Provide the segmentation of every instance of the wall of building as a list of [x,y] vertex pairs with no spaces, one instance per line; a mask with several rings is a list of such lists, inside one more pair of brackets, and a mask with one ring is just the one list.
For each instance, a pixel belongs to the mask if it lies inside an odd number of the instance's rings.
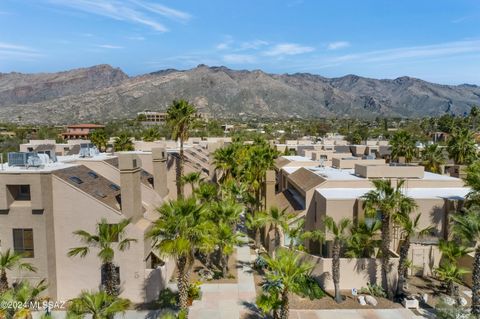
[[[89,255],[84,258],[76,257],[69,258],[67,254],[70,248],[81,246],[82,244],[73,232],[80,229],[95,233],[96,225],[102,218],[106,218],[109,223],[117,223],[125,217],[120,213],[99,202],[60,179],[54,177],[52,182],[53,188],[53,198],[55,222],[54,236],[55,236],[57,291],[57,300],[65,300],[77,296],[81,290],[98,290],[100,283],[100,271],[101,263],[96,255],[96,249],[92,249]],[[115,261],[120,268],[120,275],[122,286],[122,297],[128,298],[134,302],[143,302],[145,297],[145,280],[146,273],[144,232],[133,225],[127,227],[127,237],[136,239],[127,252],[115,251]]]

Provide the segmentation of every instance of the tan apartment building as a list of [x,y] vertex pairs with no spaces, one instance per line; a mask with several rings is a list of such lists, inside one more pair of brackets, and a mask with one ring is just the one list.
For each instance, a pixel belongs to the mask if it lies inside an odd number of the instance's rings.
[[131,218],[131,224],[127,227],[126,236],[137,240],[127,252],[115,251],[115,258],[119,271],[122,296],[130,299],[134,302],[145,302],[157,298],[159,291],[165,287],[174,270],[173,260],[162,259],[151,248],[151,243],[144,237],[152,223],[158,216],[155,210],[164,201],[169,198],[169,187],[173,187],[167,176],[174,175],[174,168],[167,167],[168,155],[164,148],[156,148],[146,156],[133,152],[120,153],[114,156],[102,154],[90,158],[74,156],[60,158],[58,162],[41,164],[35,167],[15,166],[4,166],[0,173],[0,250],[10,249],[26,255],[25,260],[31,263],[39,270],[35,273],[15,271],[8,272],[9,279],[25,278],[37,281],[45,278],[49,284],[47,295],[54,300],[67,300],[76,296],[82,290],[98,290],[102,281],[99,261],[94,248],[86,258],[67,257],[68,249],[83,245],[72,233],[80,229],[95,233],[97,223],[103,218],[114,224],[125,218]]
[[[279,192],[276,196],[276,202],[280,205],[286,207],[299,216],[304,216],[306,230],[325,230],[323,222],[326,216],[331,216],[336,222],[345,217],[351,219],[354,223],[365,218],[363,208],[362,196],[374,189],[372,179],[389,179],[395,185],[399,179],[405,180],[403,192],[417,203],[417,207],[413,215],[421,214],[420,227],[433,226],[433,230],[428,237],[413,239],[408,258],[413,261],[414,271],[428,274],[432,274],[434,267],[438,266],[441,257],[437,245],[440,238],[448,238],[448,216],[456,211],[470,190],[464,186],[463,181],[458,178],[426,172],[422,166],[397,165],[393,166],[378,162],[378,160],[359,160],[351,159],[352,164],[339,165],[346,168],[303,166],[285,166],[277,171],[277,185]],[[320,256],[329,257],[331,252],[331,243],[328,241],[321,247],[314,243],[307,243],[311,252]],[[400,240],[399,229],[393,228],[392,252],[398,252]],[[289,199],[286,206],[284,198]]]

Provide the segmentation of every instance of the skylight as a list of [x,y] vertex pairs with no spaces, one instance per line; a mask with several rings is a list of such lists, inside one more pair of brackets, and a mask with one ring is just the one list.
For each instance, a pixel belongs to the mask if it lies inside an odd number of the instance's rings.
[[83,182],[83,180],[76,176],[70,176],[69,179],[73,182],[77,184],[82,184]]
[[96,179],[97,177],[98,179],[98,176],[95,172],[91,171],[89,171],[88,174],[89,176]]
[[109,185],[110,188],[115,191],[119,191],[120,189],[121,188],[117,185],[112,183],[112,184]]

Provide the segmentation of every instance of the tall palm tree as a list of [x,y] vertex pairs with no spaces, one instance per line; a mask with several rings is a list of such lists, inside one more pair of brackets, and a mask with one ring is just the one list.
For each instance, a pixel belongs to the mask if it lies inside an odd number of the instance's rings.
[[68,253],[68,257],[80,256],[82,259],[90,253],[91,247],[98,250],[97,256],[100,260],[102,264],[101,270],[105,276],[102,285],[106,293],[112,296],[117,296],[120,292],[118,273],[114,261],[115,254],[114,245],[119,251],[123,252],[129,249],[131,244],[138,240],[126,237],[126,229],[130,223],[130,219],[124,219],[116,224],[111,224],[103,217],[96,227],[96,233],[90,233],[84,230],[78,230],[73,233],[75,234],[85,246],[71,248]]
[[215,151],[213,155],[213,159],[214,159],[213,163],[215,170],[220,172],[220,175],[218,179],[219,182],[223,182],[233,177],[234,173],[237,166],[237,160],[236,147],[231,144],[220,148]]
[[300,219],[295,225],[288,225],[288,228],[286,229],[286,233],[288,236],[290,241],[289,242],[289,250],[293,250],[298,242],[302,242],[305,237],[305,221],[304,219]]
[[345,256],[352,258],[371,258],[375,255],[375,250],[379,247],[380,241],[378,238],[382,223],[377,220],[370,222],[361,221],[356,225],[352,226],[350,232],[351,232],[350,236],[347,241]]
[[158,127],[154,126],[146,129],[142,132],[142,137],[143,141],[148,142],[152,142],[160,139],[161,137],[160,131],[159,131]]
[[8,280],[6,272],[8,270],[12,270],[16,269],[23,270],[27,270],[32,272],[36,272],[36,268],[32,266],[32,264],[23,261],[23,256],[20,254],[14,252],[8,249],[4,252],[0,252],[0,294],[5,291],[9,288]]
[[421,214],[416,215],[413,219],[409,216],[409,213],[399,214],[396,221],[400,228],[400,233],[402,240],[400,245],[399,256],[398,274],[397,295],[402,295],[404,292],[403,288],[405,283],[407,270],[408,252],[410,248],[411,238],[415,236],[421,237],[425,236],[429,234],[433,228],[432,226],[428,226],[424,228],[420,228],[420,221]]
[[105,131],[106,130],[101,129],[100,130],[96,130],[92,132],[89,136],[90,141],[97,147],[99,151],[106,151],[109,138],[108,137]]
[[131,138],[127,132],[121,132],[114,140],[114,150],[117,151],[132,151],[134,150],[134,146]]
[[180,310],[187,311],[187,304],[189,284],[189,278],[194,259],[194,255],[195,251],[200,250],[204,247],[209,238],[213,237],[212,231],[216,228],[211,223],[205,220],[204,206],[198,204],[194,198],[180,199],[166,203],[157,210],[160,216],[154,223],[151,229],[146,236],[154,241],[153,246],[161,255],[175,258],[178,274],[178,278],[177,282],[179,295]]
[[131,302],[127,299],[119,298],[115,296],[112,296],[103,291],[93,292],[83,291],[78,297],[69,301],[67,315],[68,318],[84,318],[88,315],[90,315],[92,319],[112,319],[117,313],[124,313],[131,306]]
[[474,137],[474,133],[467,128],[456,128],[451,134],[447,142],[447,151],[450,158],[454,160],[455,164],[460,165],[467,165],[473,162],[477,157],[477,149]]
[[275,247],[280,247],[280,230],[284,230],[288,229],[288,223],[290,219],[294,217],[294,215],[288,212],[287,213],[287,208],[280,210],[278,207],[272,206],[267,214],[267,222],[274,231],[275,237]]
[[220,202],[216,202],[209,205],[208,210],[209,219],[216,224],[223,223],[227,224],[232,230],[235,230],[240,218],[242,211],[242,206],[232,201],[224,201]]
[[280,281],[281,285],[281,298],[280,319],[288,319],[289,315],[289,293],[296,290],[299,280],[304,276],[309,275],[313,267],[313,266],[307,263],[302,262],[299,255],[287,249],[282,249],[277,253],[275,258],[267,258],[268,266],[270,270],[266,276],[269,281]]
[[438,144],[432,144],[426,146],[422,153],[422,164],[427,171],[434,173],[441,173],[441,167],[445,162],[445,158],[442,150]]
[[233,230],[229,224],[222,222],[216,228],[215,240],[218,247],[219,254],[222,271],[223,276],[226,276],[228,272],[228,264],[230,255],[233,253],[235,246],[242,243],[240,234]]
[[335,292],[335,301],[340,304],[343,300],[340,291],[340,255],[342,247],[345,243],[348,237],[346,230],[351,226],[351,221],[346,218],[341,219],[337,224],[330,215],[325,220],[325,228],[327,233],[331,234],[333,238],[332,257],[332,275],[334,284]]
[[480,240],[480,206],[473,206],[464,214],[452,215],[453,224],[452,229],[454,234],[458,236],[466,242],[468,246],[474,247],[476,245],[474,251],[475,252],[473,265],[472,268],[472,314],[478,317],[480,314],[480,245],[477,244]]
[[218,192],[217,185],[213,183],[207,182],[201,182],[198,187],[195,191],[196,198],[202,203],[204,204],[209,203],[216,201],[218,196]]
[[30,319],[34,318],[32,314],[34,310],[33,306],[40,298],[40,294],[47,289],[47,285],[45,284],[45,280],[42,280],[34,286],[29,281],[21,281],[14,287],[7,290],[0,294],[0,304],[9,305],[7,304],[24,305],[21,307],[0,307],[0,318]]
[[258,249],[259,248],[261,244],[260,235],[260,229],[264,227],[266,225],[267,219],[267,215],[263,212],[256,212],[255,214],[251,213],[247,214],[246,217],[245,224],[248,229],[254,234],[255,245]]
[[402,130],[395,133],[390,141],[391,149],[391,155],[392,159],[398,161],[399,157],[404,157],[407,163],[411,162],[415,156],[415,152],[416,148],[414,139],[410,133]]
[[382,262],[381,266],[382,272],[382,284],[390,299],[393,297],[392,291],[390,291],[388,281],[388,274],[390,271],[390,257],[391,235],[391,226],[396,214],[398,214],[402,208],[406,210],[408,206],[414,206],[414,201],[402,194],[401,190],[404,184],[404,180],[399,180],[394,188],[391,184],[391,180],[372,180],[373,183],[376,189],[369,192],[362,197],[364,201],[363,205],[367,213],[372,214],[380,213],[381,215],[382,226],[381,233],[382,237],[381,246]]
[[201,181],[202,180],[200,172],[192,172],[182,176],[181,180],[183,185],[188,184],[191,186],[192,194],[195,194],[195,186],[199,184]]
[[181,178],[183,174],[184,158],[184,142],[189,138],[189,132],[195,121],[197,111],[194,105],[191,104],[184,100],[174,100],[167,110],[167,123],[171,130],[172,139],[180,141],[179,159],[176,169],[176,175],[177,197],[182,198],[184,193],[181,181]]
[[465,182],[471,189],[470,193],[467,196],[466,206],[480,205],[480,161],[476,161],[468,166],[466,170],[466,175]]

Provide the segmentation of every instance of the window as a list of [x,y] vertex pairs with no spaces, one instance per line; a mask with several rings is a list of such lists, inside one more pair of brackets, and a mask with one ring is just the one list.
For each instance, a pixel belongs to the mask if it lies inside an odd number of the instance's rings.
[[14,200],[19,201],[29,201],[31,200],[30,189],[30,185],[7,185],[7,188],[10,194],[13,198]]
[[112,184],[109,185],[110,188],[115,191],[119,191],[120,189],[121,188],[117,185],[112,183]]
[[13,229],[13,233],[14,251],[17,253],[22,254],[24,258],[33,258],[34,256],[33,229]]
[[91,171],[89,171],[88,174],[89,176],[96,179],[97,177],[98,179],[98,176],[95,172]]
[[79,178],[80,177],[74,176],[70,176],[69,179],[73,182],[77,184],[82,184],[83,182],[84,181]]

